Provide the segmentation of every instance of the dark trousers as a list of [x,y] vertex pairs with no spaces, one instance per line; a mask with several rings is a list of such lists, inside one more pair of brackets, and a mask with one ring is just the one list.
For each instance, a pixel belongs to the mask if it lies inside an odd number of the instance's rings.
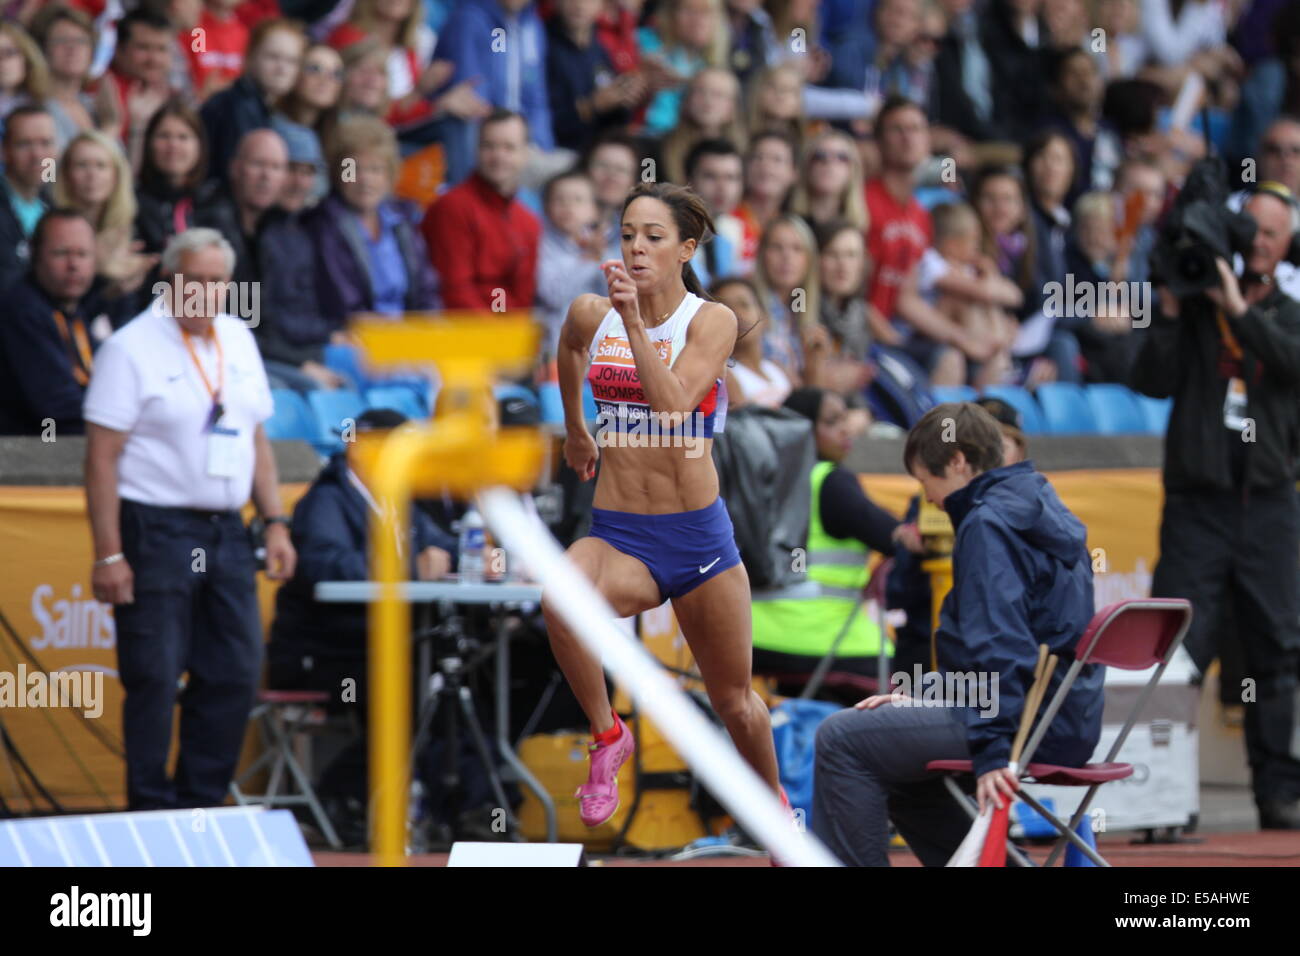
[[900,834],[925,866],[945,866],[970,828],[970,820],[942,783],[941,776],[925,771],[929,760],[970,758],[961,713],[953,708],[886,704],[873,710],[846,709],[827,717],[816,733],[812,830],[846,866],[888,866],[888,821],[892,819]]
[[1300,797],[1300,704],[1297,700],[1297,669],[1300,658],[1300,508],[1293,488],[1269,494],[1168,493],[1160,533],[1160,558],[1153,577],[1152,596],[1187,598],[1194,605],[1194,618],[1184,644],[1202,673],[1219,653],[1217,629],[1225,603],[1230,605],[1244,676],[1254,683],[1238,690],[1245,707],[1245,738],[1256,800],[1294,801]]
[[[223,805],[237,763],[261,671],[262,639],[255,589],[255,559],[247,532],[237,512],[207,513],[155,507],[123,499],[120,522],[124,554],[134,573],[134,603],[115,607],[118,667],[125,691],[123,729],[126,752],[128,803],[132,810]],[[174,707],[180,699],[179,753],[174,780],[167,773]],[[182,674],[189,674],[184,691],[177,691]]]

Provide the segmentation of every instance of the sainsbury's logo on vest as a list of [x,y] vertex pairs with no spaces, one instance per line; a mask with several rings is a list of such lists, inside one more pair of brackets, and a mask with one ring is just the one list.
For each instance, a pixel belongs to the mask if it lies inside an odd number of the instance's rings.
[[74,583],[71,587],[70,598],[57,597],[54,587],[47,584],[38,585],[32,593],[31,612],[34,619],[41,628],[41,633],[30,638],[31,649],[114,648],[116,641],[115,625],[110,606],[88,597],[83,600],[81,585]]
[[[626,338],[611,335],[607,335],[602,339],[597,348],[594,362],[598,363],[603,362],[611,364],[634,365],[635,363],[632,351]],[[672,340],[665,339],[653,342],[661,360],[666,363],[670,361],[672,353]]]

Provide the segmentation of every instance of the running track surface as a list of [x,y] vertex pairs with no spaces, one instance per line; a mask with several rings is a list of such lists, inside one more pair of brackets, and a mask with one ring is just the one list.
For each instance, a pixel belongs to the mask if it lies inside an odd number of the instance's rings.
[[[1099,844],[1100,853],[1115,867],[1251,867],[1300,866],[1300,832],[1277,831],[1234,833],[1210,833],[1199,835],[1202,842],[1173,845],[1130,845],[1126,836],[1103,838]],[[652,866],[656,867],[705,866],[770,866],[766,857],[731,857],[698,859],[684,862],[591,856],[591,863],[607,866]],[[369,866],[372,862],[369,853],[312,852],[317,866]],[[410,858],[409,866],[446,866],[447,854],[430,854]],[[891,864],[897,866],[919,866],[917,859],[906,850],[896,850],[891,853]],[[1030,847],[1030,856],[1040,863],[1046,858],[1049,848]]]

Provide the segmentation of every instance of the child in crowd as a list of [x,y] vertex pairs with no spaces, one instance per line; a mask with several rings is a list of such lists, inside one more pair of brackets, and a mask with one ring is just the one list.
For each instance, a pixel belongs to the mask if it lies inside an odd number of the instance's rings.
[[193,87],[200,101],[232,84],[242,73],[245,53],[249,40],[249,29],[235,14],[241,0],[204,0],[202,13],[193,37],[180,37],[189,59]]
[[651,100],[645,113],[644,134],[652,136],[663,136],[677,124],[685,83],[700,70],[708,66],[725,67],[730,46],[728,29],[722,0],[668,0],[659,5],[653,27],[645,27],[638,31],[637,38],[642,60],[646,67],[653,69],[651,84],[657,91]]
[[968,364],[970,383],[976,387],[1003,382],[1011,369],[1011,347],[1015,339],[1017,325],[1006,310],[1019,308],[1024,298],[1015,283],[1001,275],[997,265],[981,251],[981,232],[979,219],[972,207],[964,202],[939,205],[933,212],[934,245],[925,251],[918,268],[918,290],[934,306],[974,337],[997,342],[997,349],[991,358],[977,365]]
[[555,355],[558,336],[570,304],[582,293],[607,294],[608,288],[601,266],[605,250],[605,234],[600,222],[593,184],[582,172],[568,172],[553,178],[545,186],[543,196],[545,219],[544,229],[538,252],[536,300],[539,317],[545,329],[543,352],[547,361]]

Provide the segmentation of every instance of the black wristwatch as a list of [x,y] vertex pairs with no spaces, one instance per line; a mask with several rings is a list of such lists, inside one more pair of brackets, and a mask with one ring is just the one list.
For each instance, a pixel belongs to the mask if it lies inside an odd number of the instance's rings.
[[268,526],[274,524],[282,524],[288,531],[291,527],[291,518],[285,515],[281,515],[270,518],[263,519],[263,523]]

